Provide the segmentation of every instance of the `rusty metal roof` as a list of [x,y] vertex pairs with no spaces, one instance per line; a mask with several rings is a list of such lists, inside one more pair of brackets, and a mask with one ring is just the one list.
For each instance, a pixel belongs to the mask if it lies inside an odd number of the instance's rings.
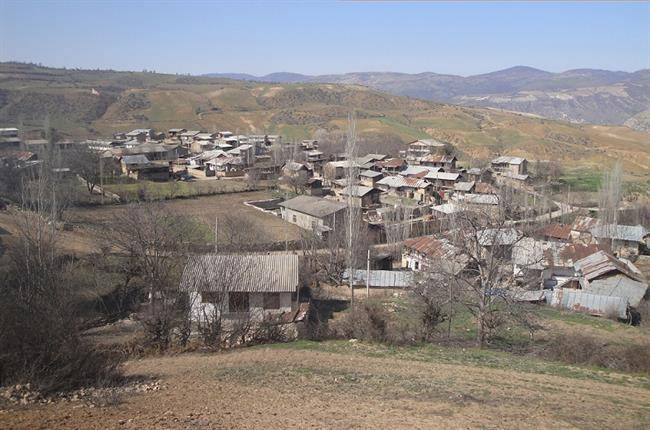
[[437,238],[433,236],[423,236],[421,237],[411,238],[404,241],[404,246],[408,248],[431,257],[450,257],[457,253],[457,249],[446,239],[442,238]]
[[629,277],[638,281],[645,281],[640,272],[630,262],[629,264],[622,261],[604,251],[601,250],[575,262],[574,267],[581,272],[589,282],[604,275],[619,272],[624,274]]
[[184,269],[179,288],[184,291],[221,291],[244,292],[295,292],[298,286],[299,262],[297,255],[288,253],[276,253],[274,254],[214,254],[191,256]]
[[542,236],[554,238],[558,239],[567,240],[570,238],[570,234],[572,229],[571,225],[556,223],[552,223],[538,230],[538,234]]
[[573,231],[584,232],[589,232],[593,228],[599,225],[599,220],[595,218],[584,216],[578,216],[574,221],[571,228]]

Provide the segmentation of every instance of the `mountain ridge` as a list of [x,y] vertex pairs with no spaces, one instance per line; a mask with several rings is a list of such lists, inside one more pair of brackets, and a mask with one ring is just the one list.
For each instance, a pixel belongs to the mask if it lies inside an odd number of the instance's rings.
[[353,72],[341,74],[311,75],[287,72],[274,73],[261,76],[247,74],[215,73],[203,75],[258,82],[275,83],[333,83],[363,85],[393,94],[433,101],[479,107],[488,107],[533,114],[549,118],[581,123],[625,125],[641,131],[649,130],[650,124],[641,113],[650,109],[650,69],[642,69],[632,72],[585,68],[573,69],[555,73],[527,66],[515,66],[487,73],[465,76],[423,72],[411,74],[400,72]]

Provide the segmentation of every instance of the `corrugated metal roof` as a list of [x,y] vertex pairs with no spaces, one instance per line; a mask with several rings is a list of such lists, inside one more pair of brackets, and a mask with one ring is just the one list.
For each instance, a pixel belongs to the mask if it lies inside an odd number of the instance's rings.
[[341,190],[341,194],[347,196],[349,193],[350,188],[352,191],[351,195],[354,197],[362,197],[375,190],[374,188],[365,186],[357,185],[353,185],[352,187],[348,186],[347,186]]
[[146,156],[142,154],[137,154],[139,155],[126,155],[122,158],[122,162],[127,165],[140,164],[148,164],[151,162],[150,161]]
[[[406,288],[414,286],[414,279],[413,272],[381,270],[370,270],[369,287],[392,288]],[[367,271],[365,270],[355,270],[353,281],[354,285],[366,285]],[[347,269],[343,276],[346,281],[349,277],[349,273]]]
[[558,223],[552,223],[539,230],[538,234],[542,236],[560,239],[565,240],[569,240],[572,226]]
[[379,176],[383,176],[383,173],[370,170],[365,170],[360,173],[360,176],[371,178],[374,178]]
[[280,206],[316,217],[321,218],[347,208],[346,204],[326,199],[310,196],[301,195],[281,203]]
[[454,190],[457,191],[462,191],[466,192],[470,191],[474,188],[475,184],[474,180],[469,182],[459,182],[454,184]]
[[403,166],[405,163],[405,161],[399,158],[391,158],[389,159],[381,160],[376,162],[376,164],[382,167],[389,168],[397,168]]
[[377,182],[377,185],[382,185],[387,186],[391,188],[399,188],[403,187],[416,188],[427,188],[430,184],[423,180],[416,178],[410,178],[399,176],[387,176]]
[[409,145],[418,145],[434,147],[443,147],[446,145],[445,144],[439,141],[432,139],[420,139],[409,143]]
[[450,163],[457,159],[456,158],[456,157],[452,155],[443,155],[431,154],[426,156],[421,159],[421,162],[442,163]]
[[299,261],[297,255],[286,253],[275,253],[273,254],[213,254],[190,257],[184,269],[179,288],[184,291],[221,291],[244,292],[295,292],[299,283]]
[[438,180],[455,181],[459,179],[460,178],[460,174],[458,173],[442,172],[429,172],[425,177],[425,179],[432,180]]
[[578,269],[589,282],[604,275],[619,272],[637,281],[644,282],[645,280],[640,272],[629,262],[624,262],[611,255],[606,252],[601,250],[575,262],[574,266],[577,271]]
[[404,241],[404,246],[423,254],[433,257],[450,257],[456,254],[458,250],[446,239],[442,238],[437,238],[433,236],[423,236],[421,237],[411,238]]
[[507,156],[501,156],[492,160],[492,164],[509,164],[518,165],[524,162],[526,160],[525,159],[521,157]]
[[577,216],[572,225],[572,230],[580,232],[589,232],[593,228],[598,226],[599,220],[595,218],[583,216]]
[[628,241],[637,242],[642,242],[649,233],[642,225],[628,226],[630,225],[619,225],[609,224],[595,227],[590,230],[593,236],[597,238],[603,238]]
[[513,228],[505,228],[503,229],[488,229],[480,231],[478,235],[478,240],[481,246],[506,245],[513,245],[522,237],[522,233]]
[[499,196],[492,194],[466,194],[460,197],[459,201],[469,204],[482,205],[498,205],[499,201]]

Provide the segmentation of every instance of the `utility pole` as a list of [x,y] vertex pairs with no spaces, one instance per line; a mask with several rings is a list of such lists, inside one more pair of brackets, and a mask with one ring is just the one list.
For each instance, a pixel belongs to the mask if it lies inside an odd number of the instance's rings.
[[100,154],[99,161],[99,170],[100,178],[101,198],[101,203],[103,206],[104,202],[104,193],[103,174],[103,160]]
[[218,217],[215,217],[215,225],[214,244],[214,250],[215,254],[218,253]]
[[367,254],[367,264],[366,283],[367,297],[369,300],[369,296],[370,288],[369,290],[370,282],[370,249],[368,249]]

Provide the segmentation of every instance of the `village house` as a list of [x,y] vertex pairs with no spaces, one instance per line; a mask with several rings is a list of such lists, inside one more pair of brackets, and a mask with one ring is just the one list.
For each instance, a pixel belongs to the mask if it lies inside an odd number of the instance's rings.
[[420,163],[421,165],[435,167],[439,167],[443,169],[447,172],[451,172],[456,171],[456,166],[457,158],[452,155],[444,155],[432,154],[421,158]]
[[255,164],[255,147],[250,144],[243,144],[226,152],[234,156],[240,157],[245,166],[249,166]]
[[[293,192],[300,192],[301,189],[306,187],[309,179],[313,177],[313,170],[309,164],[292,161],[288,161],[282,168],[280,181],[291,188]],[[320,189],[322,190],[322,181]]]
[[13,150],[17,150],[21,149],[21,140],[19,134],[19,129],[15,128],[0,128],[0,150],[6,150],[8,149]]
[[138,180],[163,181],[168,181],[170,178],[170,167],[168,162],[152,162],[144,154],[140,154],[136,155],[126,155],[121,158],[120,163],[122,172],[128,176]]
[[553,223],[548,225],[537,231],[537,235],[546,240],[553,241],[568,242],[571,238],[571,230],[572,226],[567,224]]
[[402,255],[402,267],[408,269],[415,271],[426,271],[436,268],[456,274],[462,270],[466,261],[464,257],[460,255],[459,251],[448,239],[431,236],[422,236],[405,240]]
[[455,194],[463,195],[474,192],[475,184],[474,180],[469,182],[458,182],[454,184],[453,190]]
[[168,130],[167,134],[168,138],[173,139],[180,139],[181,134],[186,132],[187,130],[184,128],[172,128]]
[[26,150],[34,153],[41,154],[45,153],[48,149],[49,145],[48,141],[44,139],[29,139],[24,142],[25,151]]
[[440,190],[453,190],[456,183],[462,179],[460,173],[440,172],[430,172],[425,175],[424,180],[433,185],[435,189]]
[[435,167],[415,165],[409,165],[407,168],[399,172],[400,175],[407,177],[412,177],[422,179],[428,174],[437,172],[444,171],[441,167]]
[[356,166],[356,163],[348,160],[342,160],[340,161],[332,161],[325,164],[323,168],[323,175],[324,179],[331,181],[341,179],[347,176],[348,169],[350,169],[350,166]]
[[182,132],[178,135],[180,139],[182,144],[187,147],[190,147],[194,141],[195,136],[201,133],[199,130],[185,130],[187,131]]
[[642,247],[647,249],[650,244],[650,234],[646,228],[641,225],[631,226],[610,224],[612,225],[598,225],[590,230],[591,234],[601,245],[620,257],[626,257],[635,256],[639,254]]
[[500,173],[504,173],[508,172],[517,175],[526,175],[528,172],[528,163],[526,159],[521,157],[505,156],[501,156],[496,158],[491,161],[491,168],[496,172]]
[[387,176],[376,182],[376,187],[381,190],[398,197],[403,197],[425,203],[434,201],[431,184],[423,180],[415,178],[408,178],[400,176]]
[[598,251],[574,263],[575,277],[566,277],[566,281],[555,286],[547,297],[547,302],[554,306],[605,316],[612,315],[625,319],[629,318],[629,308],[637,307],[646,295],[648,286],[647,281],[636,267],[627,260],[620,260],[604,251]]
[[601,223],[599,220],[595,218],[584,216],[577,216],[571,226],[570,237],[572,241],[577,242],[588,244],[597,242],[590,231]]
[[379,203],[379,197],[380,191],[375,188],[359,185],[354,185],[350,186],[347,186],[341,190],[339,195],[341,200],[347,202],[350,197],[353,206],[360,207],[367,209]]
[[302,195],[283,202],[278,205],[282,208],[282,218],[288,222],[297,225],[305,230],[312,231],[319,235],[326,235],[327,233],[336,229],[344,224],[346,205],[340,202],[323,198]]
[[405,160],[398,158],[388,158],[390,159],[379,160],[374,163],[380,170],[382,172],[387,175],[392,174],[394,175],[397,174],[406,168],[407,168],[407,164]]
[[488,183],[482,182],[475,182],[474,193],[479,194],[494,194],[494,195],[498,194],[498,190],[492,185]]
[[234,319],[249,318],[256,323],[270,317],[279,317],[291,314],[297,310],[299,305],[299,264],[298,255],[286,253],[276,254],[214,254],[190,256],[183,272],[179,288],[183,292],[188,294],[192,317],[195,322],[205,318],[222,318],[227,321]]
[[221,177],[230,177],[245,176],[245,170],[246,165],[240,157],[230,156],[225,157],[215,157],[205,162],[206,168],[206,176],[211,176],[215,175]]
[[421,139],[409,143],[404,155],[405,155],[407,161],[411,164],[420,164],[421,159],[427,156],[437,154],[443,155],[446,150],[446,145],[442,142],[432,139]]
[[136,140],[141,143],[143,143],[149,140],[153,139],[153,135],[154,131],[151,129],[135,129],[125,134],[125,138]]
[[176,161],[179,157],[187,154],[187,150],[179,145],[168,145],[153,143],[137,144],[130,148],[115,148],[111,150],[115,156],[133,155],[137,155],[141,154],[146,156],[151,161]]
[[360,184],[364,186],[371,187],[375,187],[376,183],[384,177],[383,173],[370,170],[362,170],[359,175]]

